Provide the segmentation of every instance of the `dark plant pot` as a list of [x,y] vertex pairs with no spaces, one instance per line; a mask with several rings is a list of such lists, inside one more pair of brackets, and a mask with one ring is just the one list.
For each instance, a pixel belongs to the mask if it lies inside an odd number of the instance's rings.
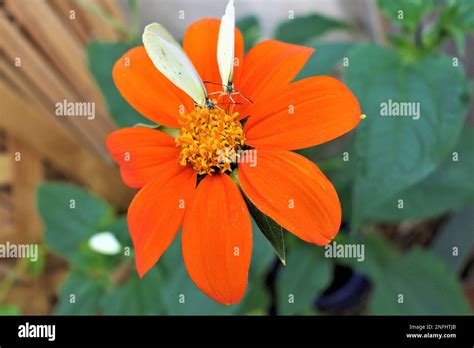
[[366,306],[369,293],[371,289],[371,283],[367,276],[361,273],[353,271],[351,268],[337,264],[335,267],[333,280],[331,284],[315,301],[315,305],[319,311],[330,314],[363,314]]

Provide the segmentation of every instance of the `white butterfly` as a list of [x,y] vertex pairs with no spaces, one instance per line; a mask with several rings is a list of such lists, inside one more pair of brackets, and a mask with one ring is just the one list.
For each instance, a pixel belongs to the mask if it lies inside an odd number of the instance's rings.
[[228,94],[231,102],[235,104],[235,102],[231,95],[239,94],[247,100],[251,102],[251,100],[244,96],[239,92],[235,91],[233,82],[234,74],[234,55],[235,33],[235,11],[234,0],[230,0],[226,7],[225,13],[222,17],[219,30],[217,49],[217,60],[223,88],[223,92],[221,91],[212,93],[221,95]]
[[225,13],[222,17],[219,30],[217,49],[217,59],[219,70],[221,76],[224,92],[229,94],[234,92],[233,82],[234,66],[234,53],[235,31],[235,12],[234,1],[230,0],[227,5]]
[[212,108],[216,105],[210,100],[204,84],[194,66],[180,46],[168,31],[164,27],[157,23],[153,23],[146,26],[142,38],[146,51],[156,68],[168,79],[192,98],[196,104],[202,107],[207,107]]

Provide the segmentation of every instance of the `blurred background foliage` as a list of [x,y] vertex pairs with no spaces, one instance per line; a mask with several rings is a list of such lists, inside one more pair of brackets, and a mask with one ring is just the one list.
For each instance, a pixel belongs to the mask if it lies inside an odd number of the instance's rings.
[[[38,190],[39,212],[45,224],[44,247],[47,251],[65,257],[71,269],[62,286],[54,314],[260,314],[303,315],[326,314],[473,314],[468,299],[473,297],[474,203],[474,130],[465,122],[472,99],[473,85],[463,68],[466,37],[474,33],[474,2],[469,0],[379,0],[378,6],[383,19],[384,32],[380,40],[328,40],[326,35],[335,32],[358,32],[358,26],[317,13],[298,16],[280,24],[273,33],[273,39],[314,47],[316,51],[297,78],[319,75],[331,75],[343,80],[356,95],[367,118],[351,134],[323,146],[297,151],[316,163],[336,186],[344,211],[341,231],[335,240],[337,244],[360,243],[365,246],[365,260],[326,258],[323,249],[305,243],[271,225],[264,217],[253,214],[254,248],[247,292],[241,304],[227,307],[212,301],[199,291],[188,277],[181,257],[179,236],[154,268],[140,281],[134,269],[133,252],[123,211],[116,211],[103,199],[74,185],[47,181]],[[126,50],[140,43],[138,25],[123,29],[127,39],[120,42],[89,42],[86,53],[90,69],[104,97],[110,113],[119,128],[148,122],[126,103],[116,89],[111,76],[112,65]],[[417,121],[407,117],[379,117],[381,104],[387,100],[421,102],[421,116]],[[88,242],[93,235],[106,231],[111,232],[128,254],[106,255],[90,249]],[[258,17],[250,15],[239,19],[237,25],[243,33],[246,51],[262,39],[262,26]],[[0,314],[19,314],[15,306],[0,306]],[[41,274],[41,268],[22,265],[33,274]],[[69,200],[76,199],[77,207],[70,209]],[[286,265],[282,264],[272,249],[272,245]],[[453,41],[455,49],[446,48]],[[404,303],[398,302],[401,293]]]

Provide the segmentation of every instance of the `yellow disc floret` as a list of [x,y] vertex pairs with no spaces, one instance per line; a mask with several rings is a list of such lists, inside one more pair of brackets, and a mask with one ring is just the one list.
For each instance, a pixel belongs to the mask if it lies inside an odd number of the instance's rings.
[[228,114],[225,110],[217,107],[211,108],[197,106],[193,111],[185,115],[181,115],[179,123],[181,127],[179,134],[175,141],[177,145],[181,147],[181,152],[179,158],[179,163],[184,166],[189,165],[199,174],[210,174],[228,171],[232,171],[231,164],[236,162],[240,156],[245,142],[243,128],[238,119],[239,113]]

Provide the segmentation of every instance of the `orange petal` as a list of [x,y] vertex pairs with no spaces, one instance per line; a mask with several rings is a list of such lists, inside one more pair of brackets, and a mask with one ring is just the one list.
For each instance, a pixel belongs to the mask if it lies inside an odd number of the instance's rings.
[[245,132],[247,140],[247,144],[254,147],[292,150],[314,146],[334,139],[348,132],[359,124],[361,113],[358,101],[349,89],[341,82],[331,77],[323,76],[318,76],[301,80],[289,85],[273,96],[269,102],[252,105],[250,112],[251,116],[245,126]]
[[305,241],[319,245],[327,245],[338,232],[341,220],[341,209],[337,193],[332,185],[316,165],[300,155],[287,151],[257,149],[257,160],[254,166],[244,163],[239,164],[238,176],[243,191],[256,207],[286,229]]
[[156,179],[150,182],[141,189],[134,198],[128,210],[128,224],[135,251],[135,258],[137,270],[141,277],[156,263],[172,242],[183,220],[185,209],[190,205],[195,191],[196,181],[196,176],[193,169],[176,165],[174,169],[169,169]]
[[114,160],[120,167],[122,178],[126,185],[135,188],[140,188],[153,179],[160,175],[163,170],[176,167],[180,150],[176,146],[174,138],[160,131],[152,129],[140,127],[134,127],[132,128],[124,128],[113,132],[106,138],[106,144]]
[[[273,40],[269,40],[255,45],[244,58],[244,64],[239,82],[236,85],[236,90],[252,100],[254,104],[266,100],[274,95],[276,91],[290,83],[300,71],[314,50],[314,49]],[[242,117],[248,115],[247,109],[253,104],[247,103],[238,107]]]
[[[188,27],[183,38],[183,46],[184,50],[192,62],[199,74],[202,80],[222,84],[217,62],[217,48],[218,34],[221,20],[208,18],[195,22]],[[243,59],[244,43],[240,31],[236,27],[235,32],[234,63],[234,85],[239,80]],[[222,91],[223,87],[219,85],[205,84],[209,93],[217,91]]]
[[113,70],[113,78],[116,86],[122,95],[127,101],[131,105],[140,113],[154,122],[163,125],[170,127],[178,127],[177,116],[182,112],[192,110],[194,106],[193,100],[177,87],[158,71],[148,56],[143,46],[138,46],[127,51],[115,64]]
[[221,174],[214,176],[207,176],[199,184],[191,207],[186,213],[183,225],[182,243],[184,262],[191,278],[199,289],[215,300],[223,304],[234,304],[239,302],[244,294],[247,283],[247,279],[251,256],[252,240],[250,216],[242,196],[237,186],[228,175]]

